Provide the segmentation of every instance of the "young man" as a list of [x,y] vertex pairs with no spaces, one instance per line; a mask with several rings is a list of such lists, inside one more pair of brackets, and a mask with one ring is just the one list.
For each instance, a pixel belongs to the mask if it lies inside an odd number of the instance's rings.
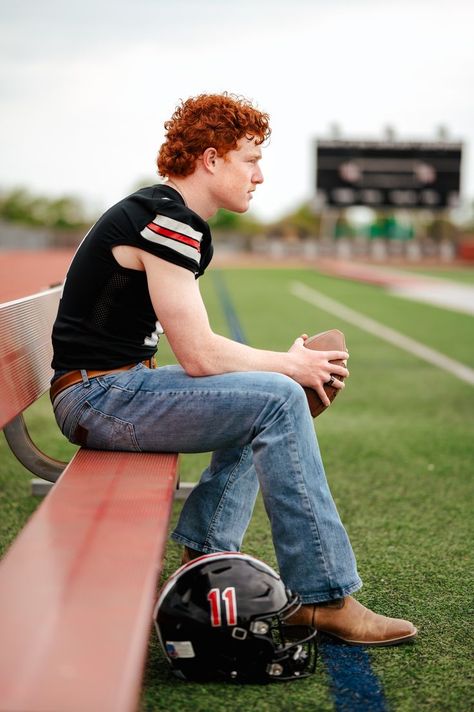
[[[330,364],[333,359],[348,359],[346,351],[317,352],[304,348],[304,337],[297,338],[287,353],[253,349],[212,332],[197,282],[212,258],[211,235],[206,220],[220,208],[244,213],[263,178],[260,166],[261,146],[270,133],[268,117],[243,99],[226,94],[197,96],[182,103],[165,125],[167,135],[158,157],[158,171],[168,182],[138,191],[105,212],[80,245],[69,270],[53,333],[55,378],[52,385],[52,398],[59,427],[72,442],[100,449],[194,452],[213,452],[211,463],[183,507],[173,538],[185,546],[184,561],[203,553],[239,550],[260,486],[271,524],[273,540],[283,581],[305,604],[293,622],[310,624],[348,642],[375,645],[402,643],[413,638],[417,631],[411,623],[378,615],[361,606],[350,594],[361,586],[352,549],[329,491],[303,386],[313,387],[327,406],[329,402],[323,387],[333,374],[348,377],[347,368]],[[148,367],[164,330],[180,365],[155,369]]]

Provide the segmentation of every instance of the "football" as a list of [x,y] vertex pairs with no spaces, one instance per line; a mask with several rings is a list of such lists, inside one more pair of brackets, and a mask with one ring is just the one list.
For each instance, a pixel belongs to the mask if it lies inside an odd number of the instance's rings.
[[[331,329],[308,338],[303,345],[306,347],[314,350],[329,351],[347,351],[344,334],[340,331],[336,329]],[[307,397],[311,415],[315,418],[327,409],[314,389],[306,387],[304,389]],[[339,391],[339,389],[325,383],[324,389],[331,403],[335,398]],[[346,366],[345,360],[335,360],[330,362],[332,363]],[[330,374],[339,380],[343,381],[344,377],[334,374]]]

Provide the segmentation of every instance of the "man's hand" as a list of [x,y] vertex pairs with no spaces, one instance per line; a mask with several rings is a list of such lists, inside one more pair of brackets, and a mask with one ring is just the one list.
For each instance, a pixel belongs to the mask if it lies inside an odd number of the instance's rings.
[[314,389],[325,407],[329,406],[331,402],[323,386],[333,378],[332,387],[339,390],[345,387],[344,382],[334,377],[338,375],[346,378],[350,375],[346,365],[331,363],[333,361],[347,361],[349,355],[347,351],[326,351],[312,350],[305,347],[305,342],[308,338],[307,333],[298,337],[290,348],[289,353],[294,354],[296,370],[292,376],[300,385]]

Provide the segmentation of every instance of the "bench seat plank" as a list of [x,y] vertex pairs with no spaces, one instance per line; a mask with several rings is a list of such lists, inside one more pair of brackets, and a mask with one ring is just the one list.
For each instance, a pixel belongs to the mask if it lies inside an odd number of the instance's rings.
[[36,511],[5,556],[0,567],[0,710],[11,712],[125,712],[137,708],[158,576],[160,572],[177,473],[177,454],[132,453],[79,450],[48,496]]

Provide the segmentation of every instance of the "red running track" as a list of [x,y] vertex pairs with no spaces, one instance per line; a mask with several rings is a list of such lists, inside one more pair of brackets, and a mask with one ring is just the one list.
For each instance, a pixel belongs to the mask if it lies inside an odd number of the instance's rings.
[[0,302],[11,301],[43,290],[63,282],[69,265],[74,253],[74,249],[44,249],[46,250],[0,251]]

